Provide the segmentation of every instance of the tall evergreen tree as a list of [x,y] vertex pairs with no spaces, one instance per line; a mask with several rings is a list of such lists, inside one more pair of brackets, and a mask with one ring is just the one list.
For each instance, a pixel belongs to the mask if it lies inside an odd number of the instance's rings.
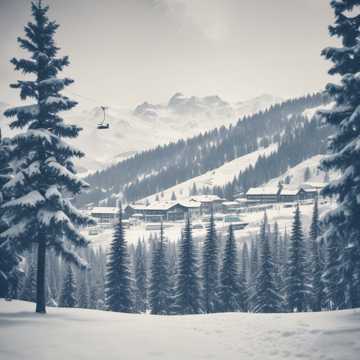
[[329,139],[329,149],[331,154],[322,161],[321,166],[324,171],[335,170],[341,173],[341,178],[331,182],[322,190],[324,196],[336,197],[338,204],[337,208],[327,213],[323,220],[325,230],[323,236],[328,242],[333,243],[336,236],[342,235],[339,255],[337,272],[343,277],[340,281],[344,283],[344,290],[347,289],[345,296],[349,298],[348,302],[349,306],[354,307],[360,306],[360,224],[359,220],[360,208],[359,196],[360,192],[360,113],[359,109],[360,103],[360,54],[358,50],[360,45],[360,18],[359,14],[360,4],[359,0],[339,0],[330,2],[335,15],[335,23],[329,27],[330,35],[340,38],[342,47],[330,47],[323,50],[322,55],[333,62],[328,74],[340,76],[340,83],[326,85],[326,90],[335,102],[335,106],[332,110],[320,112],[328,124],[336,127],[337,131],[334,136]]
[[204,311],[207,313],[211,313],[216,311],[219,301],[218,297],[219,285],[219,279],[218,275],[219,271],[218,262],[218,248],[216,231],[214,215],[213,210],[211,210],[207,231],[203,246],[202,253],[203,258],[202,261],[202,298],[204,306]]
[[147,263],[146,254],[146,248],[144,242],[139,240],[136,247],[135,252],[134,266],[135,268],[135,288],[134,301],[134,305],[136,312],[142,313],[146,312],[147,306],[147,268],[146,261]]
[[76,292],[76,283],[74,274],[71,265],[68,265],[64,278],[63,285],[59,301],[59,306],[62,307],[69,307],[73,308],[77,305]]
[[306,250],[301,221],[301,217],[299,205],[297,205],[295,210],[290,241],[289,250],[288,263],[287,270],[288,274],[286,282],[288,306],[290,311],[302,312],[307,310],[307,299],[309,292],[307,280],[306,265]]
[[323,277],[325,288],[325,301],[327,306],[329,310],[341,309],[345,307],[345,293],[344,278],[343,274],[344,268],[342,265],[343,244],[341,240],[339,240],[343,237],[339,234],[334,235],[334,233],[331,234],[334,236],[327,236],[326,241],[326,260],[325,271]]
[[164,234],[163,224],[161,224],[160,237],[159,242],[155,244],[152,257],[151,276],[149,292],[150,308],[152,314],[169,314],[170,310],[170,293],[169,272],[169,268],[167,256],[167,248],[165,239]]
[[250,263],[249,252],[248,247],[246,242],[245,242],[242,249],[241,254],[241,262],[240,277],[240,281],[243,285],[244,306],[244,310],[247,311],[249,308],[249,296],[250,274]]
[[181,314],[195,314],[200,313],[201,309],[199,277],[198,273],[197,254],[193,241],[192,234],[192,230],[190,217],[187,217],[185,226],[180,243],[180,249],[178,259],[176,293],[176,311]]
[[318,200],[316,199],[314,203],[311,226],[309,235],[311,243],[311,264],[312,300],[312,311],[321,311],[324,300],[324,285],[322,277],[324,270],[324,263],[323,252],[319,240],[320,232],[319,223]]
[[78,287],[77,306],[80,308],[85,308],[83,309],[89,308],[90,294],[90,292],[88,280],[88,274],[84,272],[79,273]]
[[237,248],[232,225],[230,225],[228,231],[228,235],[225,246],[221,271],[220,276],[220,291],[221,311],[226,312],[230,312],[244,310],[244,306],[243,287],[240,280],[238,269]]
[[123,224],[122,221],[122,209],[120,204],[118,215],[118,222],[115,226],[114,233],[108,256],[106,279],[106,304],[109,310],[117,312],[133,312],[133,305],[131,289],[131,277],[129,267],[129,260]]
[[248,308],[252,310],[252,299],[254,298],[255,294],[255,289],[256,279],[258,271],[259,261],[259,253],[258,248],[259,242],[257,238],[257,237],[253,239],[252,239],[251,243],[250,252],[250,266],[249,268],[250,272],[249,276],[248,297]]
[[69,64],[68,57],[56,57],[59,49],[55,44],[54,36],[58,26],[54,21],[49,21],[46,14],[49,8],[40,1],[31,5],[34,22],[29,22],[25,28],[26,38],[17,38],[20,46],[31,54],[30,59],[11,59],[14,69],[34,76],[34,80],[19,81],[10,86],[20,90],[20,99],[35,99],[35,104],[11,108],[4,112],[6,117],[16,117],[10,124],[10,128],[25,129],[12,139],[13,150],[11,156],[14,177],[2,187],[11,199],[2,206],[6,209],[6,215],[10,221],[10,228],[0,234],[1,239],[11,242],[15,241],[28,250],[34,242],[38,245],[37,274],[37,299],[36,312],[46,313],[45,284],[46,249],[52,247],[68,261],[80,266],[86,265],[81,258],[67,246],[65,239],[77,247],[84,247],[89,243],[79,232],[78,227],[92,223],[89,218],[77,210],[68,199],[88,186],[85,182],[77,178],[72,158],[84,156],[82,152],[68,145],[62,138],[76,138],[81,130],[78,126],[66,124],[60,116],[60,112],[73,108],[77,104],[59,92],[74,81],[68,78],[57,78],[58,73]]
[[275,268],[271,252],[269,240],[267,216],[265,212],[260,232],[260,261],[255,286],[255,292],[254,297],[252,300],[254,312],[272,313],[280,311],[282,300],[276,285],[274,277],[275,273]]

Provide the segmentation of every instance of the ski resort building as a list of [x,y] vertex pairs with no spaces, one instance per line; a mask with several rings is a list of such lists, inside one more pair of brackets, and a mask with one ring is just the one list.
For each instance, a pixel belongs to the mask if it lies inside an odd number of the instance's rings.
[[200,212],[201,204],[198,202],[189,200],[191,201],[172,201],[156,202],[148,205],[144,204],[132,204],[128,205],[125,209],[125,216],[129,218],[133,216],[139,217],[141,214],[142,219],[147,222],[173,221],[184,220],[189,214],[193,217],[199,216]]
[[227,200],[223,199],[216,195],[197,195],[190,197],[190,202],[195,202],[200,203],[200,210],[201,214],[209,214],[212,208],[214,212],[221,211],[223,202]]
[[247,201],[255,201],[259,203],[271,203],[278,202],[280,197],[281,187],[253,187],[255,188],[251,188],[247,191],[246,196]]
[[116,223],[118,216],[118,208],[116,207],[95,207],[90,210],[90,215],[96,220],[97,224],[102,225],[112,225]]
[[317,189],[311,188],[304,189],[303,187],[294,188],[279,186],[277,187],[262,187],[250,188],[246,194],[246,200],[249,202],[266,203],[289,202],[293,202],[300,201],[308,199],[313,199],[317,197],[319,193]]

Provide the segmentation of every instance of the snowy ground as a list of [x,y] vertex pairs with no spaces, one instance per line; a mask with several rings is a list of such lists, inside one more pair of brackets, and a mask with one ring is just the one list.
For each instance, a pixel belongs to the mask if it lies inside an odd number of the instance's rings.
[[[266,211],[270,225],[273,225],[277,220],[281,233],[286,229],[290,233],[296,203],[290,204],[274,204],[272,208]],[[240,214],[241,221],[249,224],[244,229],[235,231],[235,236],[239,244],[256,236],[259,232],[259,227],[264,215],[263,211],[247,213]],[[133,226],[126,230],[126,239],[129,244],[135,244],[139,238],[147,241],[150,235],[156,233],[159,235],[159,230],[147,230],[145,222],[139,225]],[[105,229],[97,235],[87,236],[93,246],[100,246],[107,248],[111,242],[113,229]],[[180,237],[181,231],[184,225],[182,222],[165,223],[166,227],[164,232],[166,237],[171,241],[177,241]],[[303,227],[306,235],[310,225],[313,208],[313,204],[309,202],[300,205]],[[319,211],[320,215],[334,205],[327,201],[321,200],[319,204]],[[223,235],[227,234],[228,225],[221,222],[216,222],[217,232]],[[195,229],[192,236],[196,239],[201,239],[205,237],[206,229]],[[192,224],[197,224],[201,221],[194,220]],[[84,234],[87,235],[88,231],[84,229]]]
[[6,302],[0,298],[0,358],[6,360],[48,360],[79,359],[134,360],[151,359],[184,360],[214,359],[225,360],[266,360],[270,359],[279,360],[309,359],[314,360],[354,360],[359,358],[360,310],[350,310],[334,312],[291,314],[252,314],[236,313],[188,316],[162,316],[122,314],[91,310],[48,308],[48,315],[39,315],[34,313],[35,304],[17,301]]

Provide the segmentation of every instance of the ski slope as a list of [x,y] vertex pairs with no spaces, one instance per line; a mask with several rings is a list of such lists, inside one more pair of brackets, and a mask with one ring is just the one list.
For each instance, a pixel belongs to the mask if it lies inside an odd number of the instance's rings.
[[[238,176],[239,172],[244,170],[250,166],[255,164],[259,156],[268,156],[277,150],[277,144],[272,144],[265,148],[261,148],[255,151],[230,161],[219,167],[213,170],[211,170],[199,176],[190,179],[167,189],[163,191],[163,200],[170,200],[174,191],[178,200],[189,197],[189,192],[195,183],[198,190],[204,187],[222,186],[233,180],[234,176]],[[155,201],[156,195],[160,196],[160,192],[150,196],[143,200],[148,199],[150,202]]]
[[300,359],[323,360],[355,360],[359,358],[360,310],[348,310],[332,312],[287,314],[259,314],[237,313],[185,316],[158,316],[114,313],[94,310],[48,308],[48,315],[34,314],[35,304],[18,301],[6,302],[0,298],[0,358],[6,360],[62,360],[66,359],[107,360],[146,360],[150,359],[183,360],[215,359],[222,360],[289,360]]
[[[325,177],[325,172],[319,169],[320,162],[325,157],[321,153],[303,161],[297,165],[289,169],[283,174],[280,176],[270,180],[265,186],[276,186],[279,182],[279,181],[283,182],[288,176],[290,180],[289,186],[290,185],[295,187],[300,186],[307,182],[310,183],[324,183]],[[334,179],[339,175],[335,172],[332,171],[328,173],[330,181]],[[305,182],[304,175],[307,167],[310,170],[309,174],[310,176]]]

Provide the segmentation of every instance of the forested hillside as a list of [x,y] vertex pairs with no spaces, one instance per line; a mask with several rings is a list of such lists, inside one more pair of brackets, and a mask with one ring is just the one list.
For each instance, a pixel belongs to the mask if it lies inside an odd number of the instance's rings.
[[[97,172],[85,179],[90,185],[90,190],[76,199],[78,205],[93,203],[106,199],[108,203],[114,202],[114,195],[120,194],[125,202],[130,202],[167,188],[216,168],[229,161],[256,150],[260,147],[275,143],[280,143],[279,154],[274,154],[269,160],[259,159],[259,167],[265,161],[272,169],[270,174],[263,176],[265,181],[272,176],[276,176],[289,165],[294,164],[325,149],[324,140],[328,131],[319,128],[315,121],[309,121],[302,113],[307,109],[317,107],[328,102],[322,94],[316,94],[290,100],[273,106],[266,111],[242,118],[233,126],[218,128],[186,140],[182,140],[142,152],[105,170]],[[251,176],[259,183],[259,178],[251,167],[247,174],[242,174],[245,182],[241,187],[246,187],[252,184]],[[281,156],[281,166],[272,167],[271,162],[278,162]],[[312,140],[306,140],[311,132]],[[314,133],[318,135],[314,142]],[[240,185],[243,180],[237,179]]]

